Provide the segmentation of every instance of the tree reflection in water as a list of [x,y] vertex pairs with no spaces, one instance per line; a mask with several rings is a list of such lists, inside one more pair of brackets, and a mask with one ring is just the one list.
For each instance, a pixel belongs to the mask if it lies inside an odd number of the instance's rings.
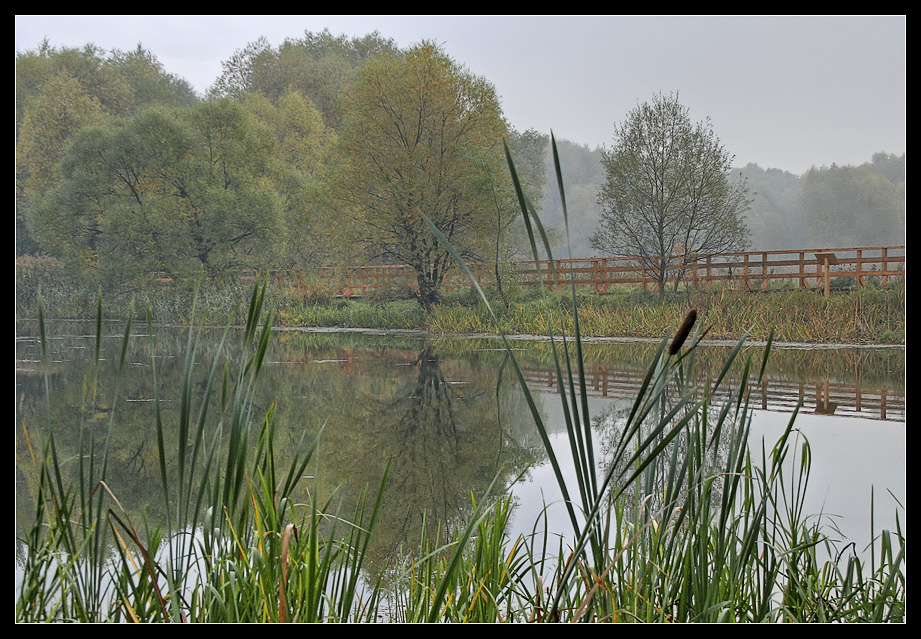
[[[367,559],[380,565],[402,546],[405,551],[417,546],[425,525],[431,538],[440,522],[445,535],[463,522],[497,475],[497,494],[507,490],[518,475],[545,456],[522,394],[508,368],[508,354],[489,341],[291,332],[273,338],[261,376],[254,415],[259,418],[274,404],[279,465],[283,465],[301,437],[323,433],[309,477],[301,481],[297,497],[301,504],[330,502],[334,513],[350,518],[366,486],[372,492],[379,486],[389,462],[392,466],[384,505]],[[45,392],[45,371],[37,371],[36,342],[25,325],[17,325],[17,418],[29,426],[32,450],[41,451],[43,433],[54,431],[61,458],[73,458],[81,425],[111,430],[109,483],[133,517],[159,519],[163,508],[159,485],[149,337],[140,335],[130,341],[123,378],[118,380],[117,356],[107,353],[105,340],[99,370],[93,373],[93,327],[48,327],[51,335],[71,335],[51,342],[49,390]],[[820,385],[826,398],[824,379],[832,378],[835,385],[856,387],[860,402],[889,392],[887,419],[904,414],[904,360],[904,351],[787,352],[775,350],[768,365],[779,372],[754,398],[763,404],[782,383],[798,393]],[[608,460],[624,417],[623,408],[635,394],[635,376],[647,366],[647,344],[597,344],[586,348],[595,431]],[[157,332],[155,357],[165,432],[176,437],[177,389],[181,387],[186,331],[161,327]],[[518,354],[530,384],[545,390],[534,395],[544,412],[559,404],[547,382],[553,364],[544,344],[527,344]],[[17,437],[17,506],[20,520],[33,511],[30,497],[38,486],[26,441]],[[194,370],[205,379],[221,332],[215,332],[213,344],[204,330]],[[650,473],[640,496],[662,494],[663,477]],[[86,403],[84,392],[90,379],[103,402]],[[716,468],[728,453],[720,444],[710,454]],[[689,442],[680,439],[674,453],[681,456]],[[113,330],[112,350],[116,350],[121,330]],[[551,429],[559,427],[551,416],[547,421]]]

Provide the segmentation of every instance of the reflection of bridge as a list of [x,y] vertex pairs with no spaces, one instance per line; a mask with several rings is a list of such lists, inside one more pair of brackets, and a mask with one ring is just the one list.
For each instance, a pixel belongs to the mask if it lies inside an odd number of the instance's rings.
[[[753,386],[750,407],[758,409],[792,413],[802,397],[804,407],[800,410],[823,414],[893,421],[905,421],[905,394],[900,390],[869,388],[844,382],[825,379],[809,383],[791,382],[766,377],[760,386]],[[586,371],[586,382],[590,396],[633,401],[638,393],[646,371],[601,367],[589,367]],[[554,370],[522,366],[522,370],[531,389],[549,392],[559,392]],[[715,398],[719,400],[729,399],[732,388],[738,388],[738,380],[729,378]],[[708,387],[713,381],[709,379],[701,379],[698,386],[702,389]]]
[[[821,377],[808,382],[793,381],[766,377],[760,386],[752,379],[751,407],[756,409],[792,413],[802,397],[803,403],[802,412],[900,422],[905,422],[905,394],[903,389],[871,387],[866,383]],[[371,354],[363,347],[339,347],[328,352],[325,359],[316,359],[315,354],[306,352],[299,361],[285,360],[289,364],[308,365],[312,363],[331,363],[355,375],[380,364],[409,366],[416,363],[420,355],[419,350],[404,348],[388,348],[386,354],[379,352]],[[588,365],[586,369],[586,382],[589,396],[632,402],[638,394],[647,370],[603,365]],[[520,363],[526,381],[533,390],[559,393],[554,367]],[[471,372],[465,365],[457,367],[454,359],[445,356],[440,364],[448,376],[457,379],[467,379]],[[728,400],[733,388],[738,389],[739,378],[730,375],[715,396],[718,401]],[[698,389],[710,388],[713,380],[702,372],[698,378]]]

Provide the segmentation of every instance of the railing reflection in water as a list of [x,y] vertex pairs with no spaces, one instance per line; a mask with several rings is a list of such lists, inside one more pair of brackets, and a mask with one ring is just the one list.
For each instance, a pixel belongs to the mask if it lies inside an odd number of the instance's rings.
[[[905,396],[904,391],[884,388],[869,388],[838,380],[832,380],[826,377],[810,382],[791,382],[765,377],[759,385],[752,379],[753,386],[751,407],[765,410],[792,413],[802,398],[803,404],[801,411],[810,411],[818,414],[865,418],[888,421],[905,421]],[[628,400],[632,401],[637,395],[642,384],[644,372],[604,366],[586,368],[586,383],[589,396]],[[523,366],[523,372],[529,385],[536,390],[558,392],[555,370]],[[739,386],[730,379],[730,383],[719,390],[718,399],[727,399],[731,388]],[[698,379],[699,393],[711,386],[712,379]]]

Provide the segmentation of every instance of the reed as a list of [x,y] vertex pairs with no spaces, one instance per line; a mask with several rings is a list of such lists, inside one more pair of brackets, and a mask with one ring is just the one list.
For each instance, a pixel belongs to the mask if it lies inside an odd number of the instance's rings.
[[[219,354],[204,381],[204,397],[194,403],[193,386],[203,381],[193,378],[197,347],[195,326],[189,327],[178,422],[168,436],[157,396],[156,427],[164,520],[134,522],[106,483],[107,440],[99,447],[89,426],[74,470],[58,456],[52,435],[42,458],[34,524],[26,538],[21,583],[17,585],[16,619],[20,621],[262,621],[351,619],[362,580],[361,561],[380,503],[380,493],[373,494],[346,518],[337,516],[332,503],[301,502],[294,497],[303,495],[304,475],[316,443],[303,437],[287,468],[275,465],[274,409],[261,417],[254,414],[254,391],[271,333],[271,317],[264,313],[264,286],[253,291],[241,334],[226,327]],[[155,332],[148,319],[152,372],[157,370]]]
[[[158,405],[155,422],[164,520],[133,521],[108,482],[108,435],[86,424],[75,459],[62,459],[52,436],[35,460],[38,478],[33,525],[21,536],[15,599],[15,621],[241,622],[376,621],[425,622],[758,622],[905,621],[905,534],[897,515],[895,530],[874,531],[869,555],[834,543],[823,520],[805,510],[812,450],[795,429],[795,413],[776,444],[750,445],[750,380],[759,380],[768,364],[773,335],[757,353],[742,339],[731,349],[711,389],[695,387],[698,345],[707,334],[706,312],[697,320],[672,312],[632,406],[611,422],[611,439],[603,452],[594,443],[586,389],[582,338],[584,305],[570,281],[565,303],[556,293],[536,302],[556,372],[568,445],[556,448],[507,340],[507,350],[559,487],[568,530],[550,530],[547,516],[534,523],[533,533],[513,539],[505,532],[513,507],[506,496],[473,495],[473,516],[446,541],[437,535],[409,545],[403,559],[377,570],[365,563],[388,478],[367,489],[352,512],[342,512],[334,496],[322,500],[308,470],[317,440],[302,438],[292,462],[281,468],[276,460],[275,409],[256,413],[255,389],[272,331],[265,286],[254,287],[239,331],[226,325],[220,353],[202,381],[194,377],[197,348],[195,323],[188,331],[178,424],[168,424]],[[546,233],[520,189],[511,156],[509,163],[533,251],[549,251]],[[430,224],[468,276],[493,326],[512,321],[509,309],[495,308],[448,241]],[[732,367],[744,369],[725,401],[717,402]],[[157,369],[157,345],[151,314],[147,313],[153,375]],[[84,402],[102,402],[98,385],[89,379]],[[562,470],[565,455],[577,471],[568,481]],[[553,141],[556,175],[562,196],[562,176]],[[195,400],[195,384],[204,385],[204,398]],[[97,345],[102,321],[101,302],[97,311]],[[22,438],[37,425],[22,423]]]

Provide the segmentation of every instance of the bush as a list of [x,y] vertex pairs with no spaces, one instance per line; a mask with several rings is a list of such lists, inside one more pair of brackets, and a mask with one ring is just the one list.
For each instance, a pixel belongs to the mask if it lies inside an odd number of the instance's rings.
[[63,278],[63,271],[60,261],[55,258],[47,256],[41,256],[24,255],[17,258],[15,264],[15,279],[17,306],[33,304],[40,290],[48,288],[53,285],[59,285]]

